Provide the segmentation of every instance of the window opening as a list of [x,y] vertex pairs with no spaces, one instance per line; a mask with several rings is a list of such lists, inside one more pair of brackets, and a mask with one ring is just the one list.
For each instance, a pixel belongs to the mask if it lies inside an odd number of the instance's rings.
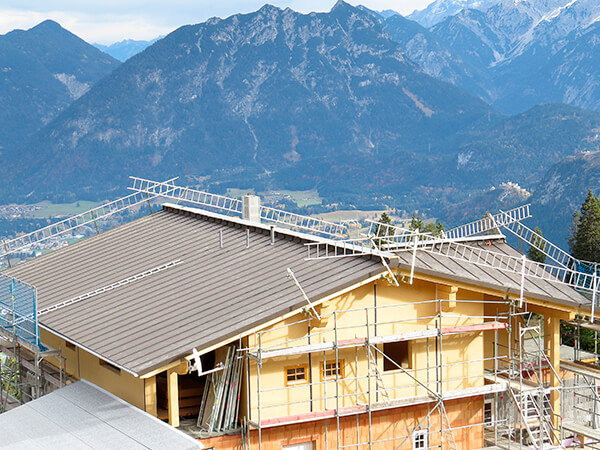
[[[383,353],[403,368],[406,369],[410,369],[410,352],[409,341],[401,341],[399,342],[383,343]],[[399,368],[391,361],[384,357],[384,371],[399,370]]]

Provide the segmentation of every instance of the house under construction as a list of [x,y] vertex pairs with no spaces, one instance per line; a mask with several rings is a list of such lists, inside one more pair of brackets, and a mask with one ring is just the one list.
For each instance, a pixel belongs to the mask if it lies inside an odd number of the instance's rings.
[[[22,402],[62,385],[68,379],[87,380],[198,438],[205,447],[251,449],[373,448],[378,449],[564,448],[584,442],[590,449],[600,441],[597,355],[579,348],[582,328],[597,334],[597,267],[574,259],[521,223],[530,216],[527,205],[434,236],[374,222],[364,236],[350,240],[346,226],[261,206],[257,196],[237,200],[177,186],[173,179],[165,183],[133,178],[133,195],[4,244],[3,258],[36,242],[159,199],[172,202],[145,216],[11,268],[0,274],[1,323],[6,350],[14,357],[3,367],[2,398]],[[530,261],[506,243],[505,232],[547,253],[549,265]],[[561,343],[561,324],[568,324],[571,335]]]

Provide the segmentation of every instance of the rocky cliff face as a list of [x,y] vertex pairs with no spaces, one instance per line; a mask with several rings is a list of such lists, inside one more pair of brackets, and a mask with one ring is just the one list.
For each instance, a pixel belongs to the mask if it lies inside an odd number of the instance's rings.
[[427,28],[431,27],[442,21],[448,17],[453,16],[465,9],[474,9],[484,11],[498,2],[498,0],[436,0],[422,10],[416,11],[407,16],[407,18],[418,23]]
[[[411,38],[397,31],[398,21],[389,26],[390,34],[406,47],[411,49],[410,53],[429,73],[434,73],[439,62],[431,63],[425,55],[435,53],[437,60],[450,53],[455,66],[452,71],[437,71],[440,78],[458,85],[488,101],[501,111],[507,113],[521,112],[537,104],[561,102],[596,110],[600,109],[600,85],[596,68],[600,63],[597,48],[600,38],[598,24],[600,17],[600,3],[594,0],[503,0],[486,9],[463,9],[430,28],[430,35],[426,40]],[[443,48],[433,51],[433,40]]]

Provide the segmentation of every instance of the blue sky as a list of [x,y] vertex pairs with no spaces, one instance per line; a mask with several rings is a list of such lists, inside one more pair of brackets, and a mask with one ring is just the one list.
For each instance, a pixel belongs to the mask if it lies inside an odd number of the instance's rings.
[[[201,22],[213,16],[225,17],[238,13],[245,13],[257,10],[266,2],[283,8],[288,7],[300,12],[327,11],[335,4],[335,0],[326,2],[313,0],[258,0],[172,0],[168,1],[136,0],[2,0],[0,7],[0,35],[15,29],[27,29],[46,19],[52,19],[90,43],[108,44],[128,38],[139,40],[148,40],[160,35],[165,35],[182,25]],[[351,4],[362,4],[374,10],[391,9],[404,14],[426,7],[433,0],[373,0],[355,1],[349,0]]]

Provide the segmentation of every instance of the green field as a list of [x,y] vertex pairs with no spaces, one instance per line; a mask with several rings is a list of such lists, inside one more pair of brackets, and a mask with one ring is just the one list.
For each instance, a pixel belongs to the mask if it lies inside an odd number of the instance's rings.
[[226,192],[226,196],[232,197],[235,198],[240,198],[244,195],[249,194],[255,194],[255,193],[254,189],[244,189],[232,188],[228,188]]
[[290,200],[297,204],[298,207],[305,207],[315,205],[319,205],[323,202],[317,190],[296,191],[282,190],[275,191],[261,192],[260,195],[264,197],[268,201],[276,201],[284,199]]
[[[297,204],[298,207],[303,207],[315,205],[320,205],[322,201],[317,190],[296,191],[286,190],[278,190],[274,191],[258,192],[257,195],[263,198],[265,202],[276,202],[285,199],[289,200]],[[228,188],[226,194],[228,196],[235,198],[240,198],[247,193],[256,194],[255,189],[250,189]]]
[[34,211],[27,215],[36,218],[43,218],[61,216],[69,216],[79,214],[91,209],[103,203],[104,202],[81,201],[64,204],[54,204],[48,201],[44,201],[31,205],[41,208]]

